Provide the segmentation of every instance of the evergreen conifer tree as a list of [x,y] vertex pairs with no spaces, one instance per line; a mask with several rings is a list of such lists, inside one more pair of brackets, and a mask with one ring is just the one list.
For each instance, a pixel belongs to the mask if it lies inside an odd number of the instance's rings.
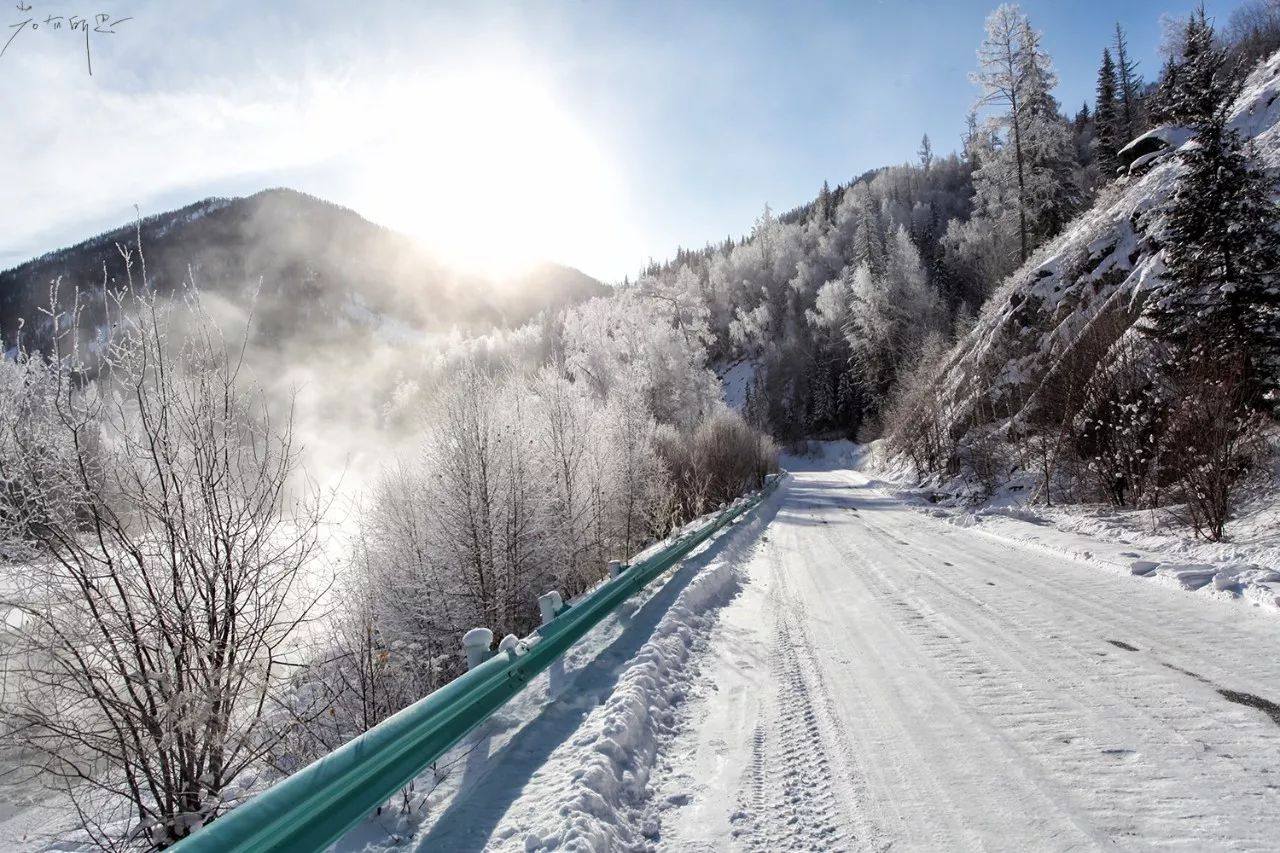
[[1097,103],[1094,116],[1095,126],[1094,144],[1096,161],[1100,172],[1105,179],[1114,177],[1118,166],[1117,153],[1122,144],[1119,140],[1121,135],[1117,126],[1117,82],[1116,69],[1108,49],[1104,49],[1102,63],[1099,69],[1097,88]]
[[1275,395],[1280,388],[1280,248],[1276,247],[1280,213],[1273,199],[1276,181],[1254,165],[1237,132],[1227,127],[1225,104],[1208,123],[1201,125],[1196,143],[1180,152],[1185,168],[1166,220],[1165,253],[1168,283],[1147,309],[1148,328],[1182,354],[1203,362],[1239,357],[1247,361],[1247,398],[1254,407],[1280,408]]
[[1115,27],[1115,66],[1118,104],[1117,125],[1119,133],[1118,144],[1122,147],[1142,132],[1141,119],[1141,103],[1142,79],[1137,70],[1138,62],[1130,57],[1126,34],[1118,21]]

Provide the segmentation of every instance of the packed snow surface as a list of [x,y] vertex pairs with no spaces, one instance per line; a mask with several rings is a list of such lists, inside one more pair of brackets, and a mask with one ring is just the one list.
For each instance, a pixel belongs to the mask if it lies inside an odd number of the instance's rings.
[[854,470],[797,471],[787,482],[779,510],[746,568],[743,593],[721,612],[694,700],[654,772],[652,799],[662,814],[653,846],[673,850],[1091,850],[1100,849],[1275,850],[1280,822],[1280,618],[1241,600],[1211,600],[935,519],[899,501]]

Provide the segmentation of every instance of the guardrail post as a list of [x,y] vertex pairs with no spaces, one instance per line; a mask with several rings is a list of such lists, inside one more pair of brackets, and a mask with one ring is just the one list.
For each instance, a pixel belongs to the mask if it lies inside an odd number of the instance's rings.
[[[462,785],[468,785],[476,780],[486,766],[490,748],[489,726],[486,720],[471,736],[472,742],[467,754],[467,759],[463,772]],[[472,670],[493,656],[491,649],[493,634],[489,628],[478,627],[465,632],[462,643],[466,656],[468,670]]]
[[[611,560],[608,564],[608,577],[612,580],[620,576],[625,568],[623,563],[618,560]],[[630,623],[631,611],[624,608],[618,611],[618,620],[624,627]]]
[[466,632],[463,637],[462,644],[466,656],[467,668],[470,670],[492,657],[490,649],[493,637],[491,629],[481,627],[477,627]]
[[[553,590],[538,597],[538,603],[543,626],[549,624],[563,608],[563,602],[560,592]],[[548,667],[548,698],[553,699],[557,697],[564,688],[566,679],[563,658],[558,656]]]
[[558,591],[553,590],[538,597],[538,602],[542,625],[547,625],[554,619],[563,608],[563,599]]

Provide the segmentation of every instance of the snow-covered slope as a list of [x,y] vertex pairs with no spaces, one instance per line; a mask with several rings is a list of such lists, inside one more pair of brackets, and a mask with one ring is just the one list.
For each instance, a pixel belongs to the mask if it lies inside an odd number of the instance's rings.
[[718,372],[722,388],[722,392],[725,402],[731,409],[741,412],[745,408],[748,394],[754,382],[758,366],[753,360],[741,360],[732,364]]
[[[1166,156],[1141,175],[1124,178],[1104,190],[1092,208],[1077,218],[1060,236],[1040,250],[992,296],[974,330],[953,351],[938,380],[945,425],[955,434],[984,425],[1006,426],[1034,407],[1041,394],[1060,385],[1066,372],[1089,374],[1107,359],[1109,349],[1132,329],[1147,296],[1160,284],[1164,267],[1159,245],[1163,227],[1163,212],[1172,198],[1181,166],[1176,157]],[[1231,125],[1251,140],[1259,160],[1269,169],[1280,170],[1280,60],[1280,53],[1255,69],[1233,109]]]

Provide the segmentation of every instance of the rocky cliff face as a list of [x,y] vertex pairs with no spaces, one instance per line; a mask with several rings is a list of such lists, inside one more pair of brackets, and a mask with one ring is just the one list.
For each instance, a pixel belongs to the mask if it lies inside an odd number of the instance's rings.
[[[1138,173],[1117,180],[1060,236],[1040,250],[991,297],[973,331],[951,351],[934,381],[941,426],[958,442],[977,430],[1006,433],[1034,415],[1047,396],[1060,392],[1064,383],[1083,381],[1108,365],[1118,344],[1132,334],[1146,298],[1161,284],[1164,267],[1161,250],[1164,211],[1172,199],[1181,166],[1174,145],[1142,163]],[[1260,162],[1271,171],[1280,168],[1280,60],[1279,53],[1254,71],[1233,108],[1231,123],[1251,143]],[[1197,144],[1193,138],[1174,136],[1176,146]]]

